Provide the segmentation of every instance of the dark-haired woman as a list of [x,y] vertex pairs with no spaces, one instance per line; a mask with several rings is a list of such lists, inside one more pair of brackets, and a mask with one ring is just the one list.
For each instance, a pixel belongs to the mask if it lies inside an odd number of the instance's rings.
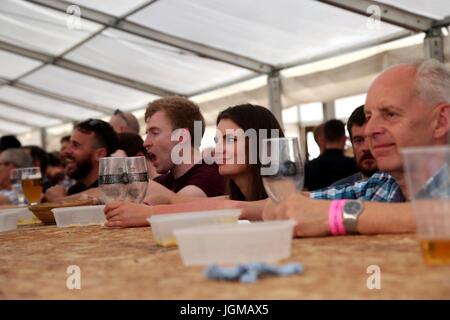
[[219,173],[228,179],[228,198],[211,198],[207,199],[189,198],[174,195],[164,198],[169,204],[152,206],[122,202],[111,202],[105,208],[105,213],[108,221],[106,225],[112,227],[127,227],[148,225],[147,218],[154,214],[168,213],[227,208],[241,208],[243,211],[240,219],[258,220],[262,219],[262,212],[267,199],[267,195],[264,189],[260,172],[261,166],[259,151],[261,141],[265,138],[280,137],[284,136],[282,129],[275,116],[265,107],[249,104],[243,104],[228,108],[221,112],[217,119],[216,145],[214,157],[219,167]]

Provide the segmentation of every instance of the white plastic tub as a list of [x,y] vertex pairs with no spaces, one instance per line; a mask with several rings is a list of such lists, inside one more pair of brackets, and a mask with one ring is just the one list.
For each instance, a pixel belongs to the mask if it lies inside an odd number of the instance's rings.
[[21,210],[15,209],[10,209],[8,210],[2,210],[0,213],[0,232],[8,231],[13,230],[17,228],[17,223],[19,219]]
[[34,216],[33,213],[29,210],[27,206],[21,206],[23,207],[4,209],[0,210],[0,215],[8,213],[15,213],[18,217],[17,225],[26,224],[32,223],[35,221],[33,220]]
[[67,227],[89,225],[102,225],[106,222],[106,218],[104,212],[104,205],[97,205],[95,206],[79,206],[59,208],[55,208],[51,210],[54,214],[55,220],[58,227]]
[[208,225],[227,224],[231,223],[236,224],[241,213],[241,209],[225,209],[221,210],[217,210],[201,211],[167,214],[152,215],[148,220],[150,224],[153,236],[157,244],[165,247],[169,246],[173,246],[177,244],[174,234],[173,235],[174,230],[182,228],[192,227]]
[[232,264],[251,262],[274,262],[280,259],[289,257],[291,253],[292,238],[295,221],[289,220],[283,221],[257,222],[248,224],[220,225],[181,229],[174,231],[175,236],[179,245],[181,257],[184,265]]

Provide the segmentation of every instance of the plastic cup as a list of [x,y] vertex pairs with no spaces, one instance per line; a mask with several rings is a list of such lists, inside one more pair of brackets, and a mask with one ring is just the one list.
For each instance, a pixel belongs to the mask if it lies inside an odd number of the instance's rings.
[[402,151],[404,161],[405,175],[417,227],[417,237],[420,242],[424,259],[429,264],[450,264],[450,177],[449,173],[450,161],[450,146],[433,146],[429,147],[421,147],[407,148]]

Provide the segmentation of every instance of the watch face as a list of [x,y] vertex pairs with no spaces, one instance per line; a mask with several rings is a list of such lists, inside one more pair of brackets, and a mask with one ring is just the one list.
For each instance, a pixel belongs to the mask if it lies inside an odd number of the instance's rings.
[[362,209],[362,205],[360,202],[356,201],[348,201],[345,205],[345,212],[349,214],[356,214],[360,213],[361,209]]

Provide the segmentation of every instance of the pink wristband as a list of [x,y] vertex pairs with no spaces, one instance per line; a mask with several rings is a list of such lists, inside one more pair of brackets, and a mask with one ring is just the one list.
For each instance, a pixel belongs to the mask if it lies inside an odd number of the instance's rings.
[[346,200],[334,200],[333,202],[332,200],[329,210],[329,219],[328,219],[330,230],[332,235],[345,235],[346,231],[343,222],[342,210]]

